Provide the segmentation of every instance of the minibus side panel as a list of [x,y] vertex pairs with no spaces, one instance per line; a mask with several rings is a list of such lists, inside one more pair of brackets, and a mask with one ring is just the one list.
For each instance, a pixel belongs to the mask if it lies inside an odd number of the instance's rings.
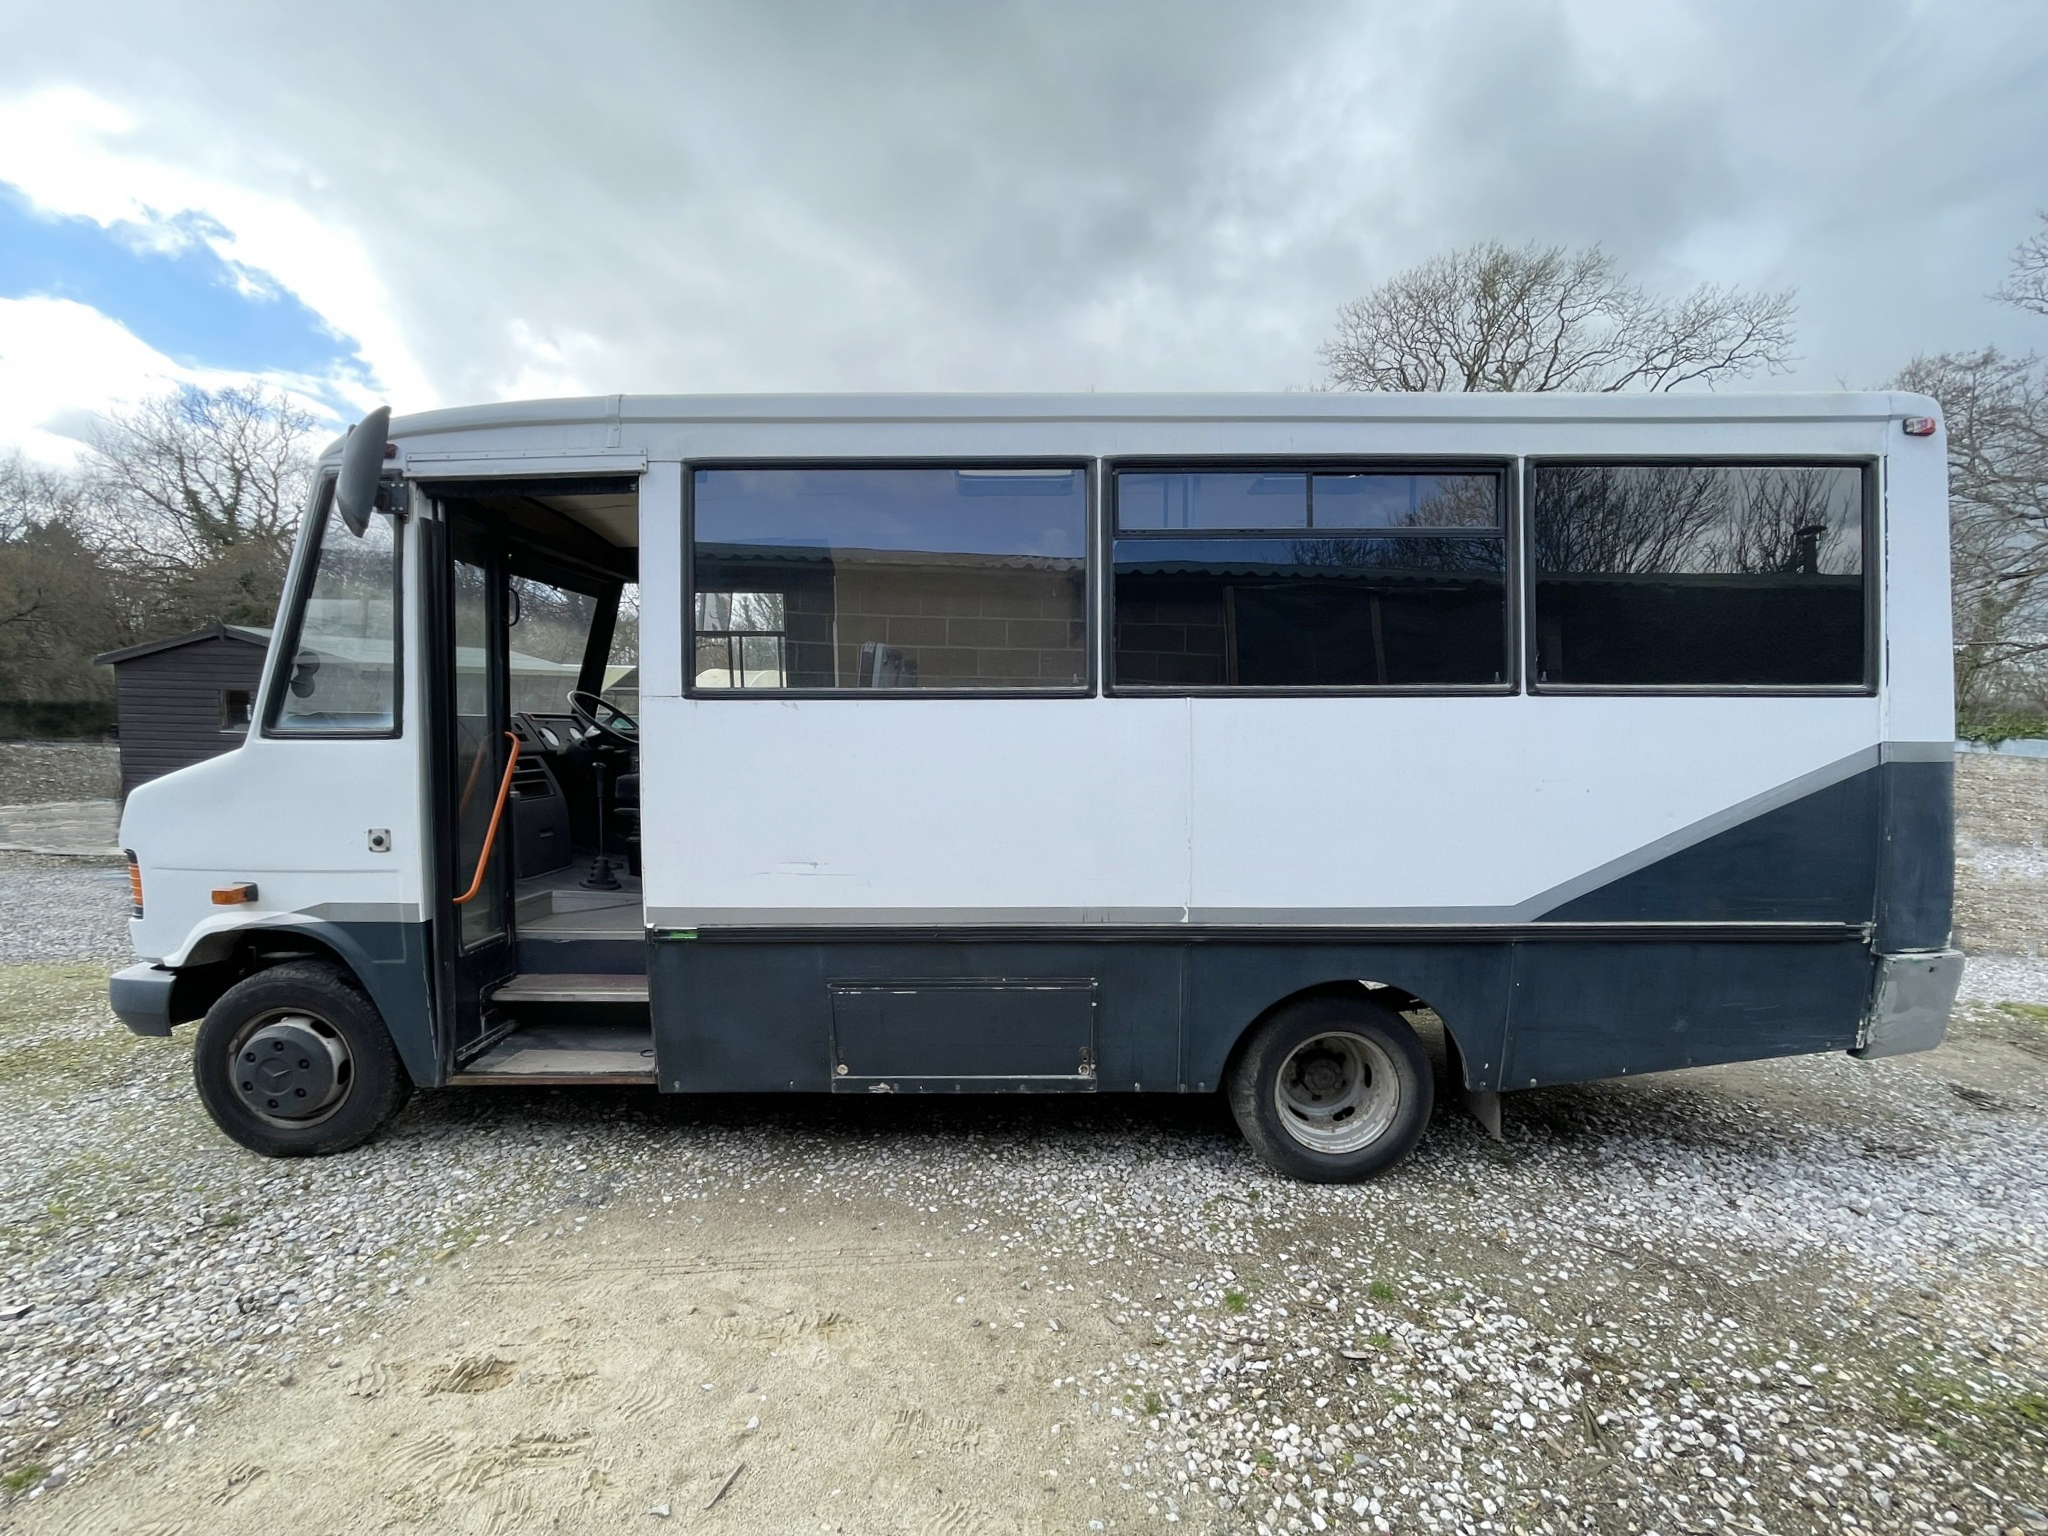
[[1534,942],[1515,945],[1504,1090],[1682,1068],[1849,1049],[1857,1043],[1871,987],[1874,960],[1863,942],[1847,939],[1830,942]]
[[[933,935],[895,940],[858,935],[828,940],[722,937],[657,941],[650,946],[654,1029],[661,1087],[669,1091],[939,1091],[1171,1090],[1179,1085],[1183,963],[1179,945],[1155,943],[1005,942]],[[835,992],[844,1021],[848,994],[880,988],[936,994],[919,1000],[927,1018],[953,1016],[958,1032],[929,1080],[891,1076],[884,1087],[834,1071],[841,1058],[856,1076],[858,1056],[834,1057]],[[1002,997],[1035,986],[1064,993],[1092,985],[1096,1017],[1092,1080],[1080,1071],[1018,1071],[1023,1046],[1065,1049],[1069,1024],[1064,1008],[1040,1013],[1047,1038],[1020,1043],[1013,1031],[1034,1025]]]
[[[1093,983],[1097,1005],[1096,1087],[1103,1091],[1207,1091],[1219,1086],[1224,1065],[1244,1029],[1276,1002],[1314,987],[1370,977],[1432,1001],[1457,1040],[1476,1087],[1496,1086],[1508,993],[1508,945],[1483,943],[1406,944],[1214,934],[1196,937],[1103,933],[1091,939],[1047,941],[930,937],[889,940],[854,934],[827,940],[725,934],[651,945],[655,1029],[662,1088],[678,1092],[815,1090],[837,1087],[833,1046],[834,989],[1002,978],[1014,985]],[[981,1089],[1047,1086],[1003,1071],[1012,1047],[964,987],[955,1016],[961,1037],[985,1037],[985,1072],[947,1075],[948,1092],[977,1075]],[[896,1084],[898,1091],[917,1091],[915,1081]]]

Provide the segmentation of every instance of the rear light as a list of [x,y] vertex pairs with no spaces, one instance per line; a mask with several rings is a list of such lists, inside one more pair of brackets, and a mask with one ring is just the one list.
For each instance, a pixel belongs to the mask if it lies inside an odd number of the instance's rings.
[[144,911],[143,885],[137,855],[131,850],[124,850],[126,859],[132,905],[131,916],[138,919],[143,917]]
[[1934,435],[1938,428],[1938,422],[1934,417],[1904,417],[1902,424],[1903,432],[1908,436],[1925,437]]

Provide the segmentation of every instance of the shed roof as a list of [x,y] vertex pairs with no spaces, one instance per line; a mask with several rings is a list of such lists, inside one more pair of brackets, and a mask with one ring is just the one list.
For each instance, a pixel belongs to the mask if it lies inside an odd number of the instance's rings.
[[207,641],[231,640],[264,648],[269,644],[269,629],[234,625],[216,621],[205,628],[180,635],[146,642],[97,655],[92,660],[99,665],[113,665],[157,653]]

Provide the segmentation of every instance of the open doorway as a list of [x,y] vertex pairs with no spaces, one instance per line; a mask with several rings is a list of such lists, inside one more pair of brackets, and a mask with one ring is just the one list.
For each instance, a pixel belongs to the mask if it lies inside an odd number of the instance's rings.
[[438,929],[453,1068],[461,1078],[559,1076],[566,1080],[651,1080],[639,834],[637,486],[621,481],[440,486],[435,497],[445,548],[437,672],[444,900]]

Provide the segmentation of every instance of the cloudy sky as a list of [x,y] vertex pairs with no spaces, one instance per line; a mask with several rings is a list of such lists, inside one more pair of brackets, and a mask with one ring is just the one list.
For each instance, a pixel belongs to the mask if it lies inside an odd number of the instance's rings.
[[1986,344],[2048,349],[2048,326],[1986,299],[2048,195],[2048,26],[2040,0],[1399,0],[1041,0],[1027,4],[782,0],[283,6],[248,0],[75,4],[0,10],[0,445],[61,461],[93,413],[174,381],[272,377],[345,417],[381,398],[401,409],[570,392],[849,389],[1276,389],[1314,384],[1335,306],[1432,253],[1483,238],[1603,244],[1649,285],[1676,290],[1703,281],[1799,289],[1799,388],[1875,385],[1915,352]]

